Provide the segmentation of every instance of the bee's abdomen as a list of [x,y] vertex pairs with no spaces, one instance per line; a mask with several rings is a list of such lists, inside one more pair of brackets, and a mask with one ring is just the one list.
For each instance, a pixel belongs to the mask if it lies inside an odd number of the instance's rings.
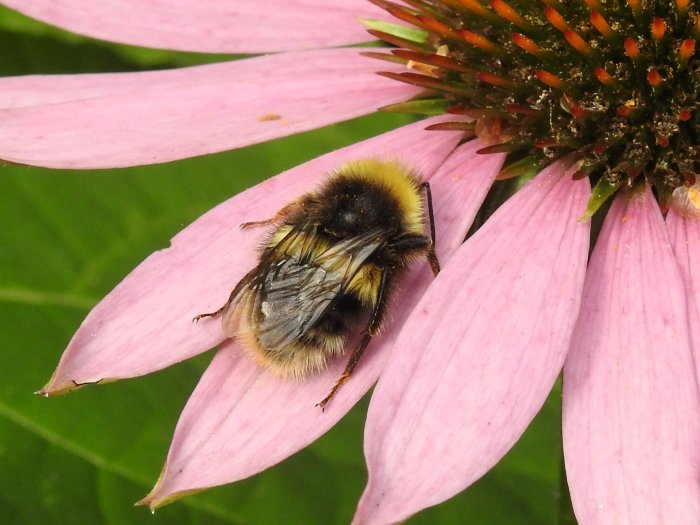
[[314,332],[320,332],[320,336],[347,336],[360,318],[364,309],[359,299],[352,294],[342,294],[333,301],[326,312],[321,317],[313,328]]
[[382,272],[382,268],[375,264],[371,263],[366,263],[360,269],[356,275],[352,279],[348,285],[348,292],[353,294],[365,306],[373,307],[377,301],[377,295],[380,285]]

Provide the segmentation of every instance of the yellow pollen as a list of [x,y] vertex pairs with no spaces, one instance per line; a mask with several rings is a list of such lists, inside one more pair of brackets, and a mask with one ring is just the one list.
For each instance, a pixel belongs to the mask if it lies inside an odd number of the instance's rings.
[[671,205],[676,212],[683,217],[698,220],[700,220],[700,184],[697,183],[689,187],[679,187],[674,190],[671,199]]

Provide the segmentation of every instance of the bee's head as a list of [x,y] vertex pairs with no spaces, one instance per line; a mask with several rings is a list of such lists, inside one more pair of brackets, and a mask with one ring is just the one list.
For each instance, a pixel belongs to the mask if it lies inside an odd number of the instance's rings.
[[377,228],[386,229],[388,234],[392,234],[400,228],[401,220],[399,206],[391,194],[379,183],[365,179],[338,177],[330,182],[323,191],[317,193],[317,201],[311,210],[312,219],[328,234],[335,237],[348,237],[358,235]]

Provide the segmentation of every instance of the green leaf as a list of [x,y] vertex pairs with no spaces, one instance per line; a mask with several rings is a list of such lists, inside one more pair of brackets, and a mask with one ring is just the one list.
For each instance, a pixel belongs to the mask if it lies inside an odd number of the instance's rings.
[[428,116],[444,114],[449,106],[449,102],[444,99],[423,99],[419,100],[413,100],[382,107],[379,111],[391,113],[408,113],[424,115]]
[[[4,45],[0,63],[14,62],[19,63],[38,61],[41,65],[40,71],[46,73],[62,72],[103,71],[110,70],[104,66],[120,64],[131,64],[130,69],[140,69],[188,66],[222,61],[240,57],[240,55],[195,53],[191,52],[176,52],[107,42],[69,32],[56,27],[47,25],[0,5],[0,35],[11,42],[21,40],[26,44],[20,45]],[[116,66],[113,71],[125,70]],[[110,57],[102,62],[101,57]]]
[[620,187],[622,183],[621,181],[617,181],[611,182],[607,177],[603,177],[595,184],[585,212],[579,220],[581,221],[585,221],[591,218]]
[[534,178],[534,176],[542,170],[542,161],[535,157],[527,155],[523,158],[509,164],[502,169],[497,177],[497,180],[506,180],[517,177],[522,177],[523,184]]
[[561,477],[560,481],[561,489],[559,494],[560,498],[560,504],[558,525],[577,525],[577,522],[573,508],[563,462],[562,460]]
[[412,42],[422,44],[427,42],[428,34],[426,31],[380,20],[376,20],[364,18],[359,18],[358,20],[369,29],[379,31]]

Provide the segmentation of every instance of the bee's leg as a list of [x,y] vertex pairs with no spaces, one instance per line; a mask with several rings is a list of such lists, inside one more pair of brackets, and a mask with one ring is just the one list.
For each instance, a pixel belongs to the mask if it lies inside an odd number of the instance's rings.
[[197,323],[200,319],[208,317],[216,317],[220,315],[226,308],[230,303],[230,299],[226,304],[217,310],[213,312],[200,314],[196,315],[192,320],[193,323]]
[[426,181],[421,184],[421,188],[426,190],[426,198],[428,206],[429,223],[432,243],[435,244],[436,238],[435,225],[433,208],[432,195],[430,185],[430,183]]
[[220,308],[214,312],[198,314],[192,320],[193,323],[197,323],[200,319],[210,317],[216,317],[223,313],[235,299],[245,285],[247,285],[257,272],[257,267],[256,267],[243,277],[234,288],[225,304]]
[[328,395],[322,401],[317,404],[323,410],[340,389],[350,378],[353,372],[360,360],[372,337],[377,335],[381,326],[388,303],[389,277],[389,272],[385,269],[382,274],[378,296],[368,327],[363,333],[360,341],[351,354],[347,365],[341,376],[336,382]]
[[413,254],[424,256],[428,261],[434,274],[437,275],[440,270],[440,266],[434,250],[434,244],[429,238],[423,235],[411,234],[405,234],[388,244],[388,248],[392,249],[399,253],[406,255]]
[[246,222],[240,225],[241,230],[256,226],[267,226],[281,222],[299,209],[301,205],[297,202],[293,202],[288,204],[281,209],[272,217],[266,220]]
[[434,249],[434,245],[431,245],[426,255],[429,264],[435,277],[440,271],[440,266]]
[[426,255],[434,275],[438,274],[440,270],[440,266],[435,252],[436,234],[432,199],[432,195],[430,187],[430,183],[426,181],[421,184],[421,188],[426,190],[426,198],[428,207],[429,223],[432,244],[431,244]]

